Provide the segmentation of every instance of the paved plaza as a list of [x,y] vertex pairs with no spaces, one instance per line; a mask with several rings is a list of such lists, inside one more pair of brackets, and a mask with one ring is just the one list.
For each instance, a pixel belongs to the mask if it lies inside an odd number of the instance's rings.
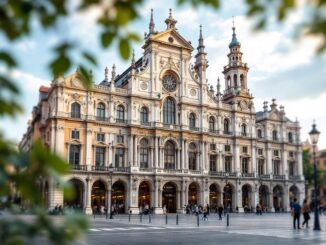
[[226,244],[275,244],[279,245],[284,244],[326,244],[326,216],[320,216],[322,231],[318,232],[312,230],[312,225],[313,215],[311,220],[309,229],[293,230],[292,225],[292,217],[288,214],[266,214],[259,216],[252,214],[230,214],[229,225],[227,228],[225,216],[220,222],[216,214],[212,214],[208,217],[208,221],[199,220],[199,227],[197,224],[197,220],[196,216],[190,215],[178,215],[178,224],[176,224],[176,215],[170,214],[166,225],[166,217],[162,215],[149,216],[145,215],[141,219],[139,215],[132,215],[130,221],[128,215],[121,215],[115,216],[113,220],[106,219],[98,216],[91,219],[91,225],[87,239],[88,244],[201,244],[215,244],[219,243]]

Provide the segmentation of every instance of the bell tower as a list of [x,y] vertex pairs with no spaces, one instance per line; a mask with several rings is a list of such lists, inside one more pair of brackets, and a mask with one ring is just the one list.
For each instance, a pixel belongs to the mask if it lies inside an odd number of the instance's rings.
[[233,33],[232,35],[232,39],[229,45],[229,49],[230,51],[228,55],[228,64],[224,67],[223,72],[225,80],[225,89],[223,97],[223,101],[227,103],[233,104],[239,102],[241,98],[248,100],[252,99],[247,86],[247,76],[249,68],[246,63],[242,61],[241,43],[238,41],[235,30],[234,21],[232,29]]

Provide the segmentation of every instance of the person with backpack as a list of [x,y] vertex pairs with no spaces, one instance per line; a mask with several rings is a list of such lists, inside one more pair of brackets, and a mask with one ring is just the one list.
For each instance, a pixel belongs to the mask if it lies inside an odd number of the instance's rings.
[[[294,197],[294,201],[292,205],[292,209],[293,223],[293,228],[296,229],[296,226],[298,230],[299,228],[300,230],[300,221],[301,207],[299,203],[297,203],[297,199],[295,198]],[[297,226],[296,225],[297,222]]]

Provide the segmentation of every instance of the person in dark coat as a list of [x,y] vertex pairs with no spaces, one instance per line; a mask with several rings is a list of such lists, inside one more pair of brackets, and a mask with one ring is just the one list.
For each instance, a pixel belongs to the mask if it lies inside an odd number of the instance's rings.
[[221,204],[218,208],[219,221],[220,220],[222,220],[223,207]]

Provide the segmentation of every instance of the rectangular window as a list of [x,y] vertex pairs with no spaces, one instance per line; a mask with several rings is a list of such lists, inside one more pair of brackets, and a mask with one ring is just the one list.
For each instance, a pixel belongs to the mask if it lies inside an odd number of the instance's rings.
[[249,173],[249,158],[242,158],[242,173]]
[[263,149],[262,148],[258,148],[257,152],[258,150],[258,155],[262,156],[263,154]]
[[280,161],[278,160],[273,160],[273,174],[276,175],[280,175]]
[[216,162],[216,160],[217,156],[215,155],[210,155],[210,171],[214,171],[213,172],[217,171]]
[[192,152],[191,152],[188,153],[189,159],[189,169],[192,170],[196,170],[196,153]]
[[225,145],[225,152],[231,152],[231,146],[229,145]]
[[149,156],[148,148],[140,148],[140,168],[148,168]]
[[248,153],[248,147],[246,146],[245,145],[242,149],[243,154],[244,153]]
[[103,133],[98,133],[97,136],[97,141],[102,142],[106,141],[105,140],[105,134]]
[[264,173],[264,159],[259,159],[258,162],[258,173],[259,175],[263,175]]
[[122,135],[117,135],[117,143],[123,143],[124,141],[124,136]]
[[231,172],[232,170],[232,166],[231,168],[232,164],[232,157],[230,156],[225,156],[225,163],[224,161],[225,168],[225,172]]
[[74,139],[79,139],[80,133],[79,135],[79,131],[75,130],[72,130],[71,134],[71,138]]
[[101,147],[96,147],[96,151],[95,164],[97,166],[104,166],[105,160],[105,148]]
[[124,148],[116,148],[115,155],[115,166],[116,168],[120,168],[124,167]]
[[278,157],[279,155],[279,150],[275,150],[273,151],[274,155],[274,156]]
[[293,158],[294,156],[294,152],[292,151],[289,152],[289,157]]
[[294,176],[295,174],[295,162],[289,162],[289,176]]
[[216,150],[216,144],[210,144],[210,148],[211,152],[212,150]]
[[80,163],[80,145],[70,145],[69,148],[69,163],[75,165],[79,165]]

